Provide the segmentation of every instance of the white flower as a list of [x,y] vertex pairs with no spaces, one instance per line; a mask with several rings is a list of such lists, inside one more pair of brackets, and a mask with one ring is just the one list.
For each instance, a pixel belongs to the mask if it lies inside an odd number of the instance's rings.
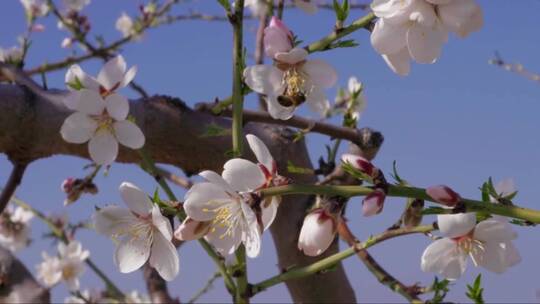
[[46,0],[20,0],[20,1],[24,8],[27,15],[31,18],[39,17],[44,16],[48,13],[49,9],[49,7]]
[[119,18],[117,20],[115,26],[118,31],[124,36],[122,37],[127,37],[134,34],[135,33],[134,28],[134,23],[131,17],[124,12],[123,12]]
[[21,61],[23,56],[23,50],[17,47],[10,47],[12,48],[4,49],[0,48],[0,61],[8,63],[17,63]]
[[152,303],[150,299],[147,295],[139,294],[139,292],[135,290],[134,290],[127,294],[126,293],[125,302],[127,304],[137,304],[148,303]]
[[434,242],[426,248],[422,256],[421,263],[422,270],[428,272],[434,272],[448,279],[458,279],[465,271],[467,264],[467,258],[469,255],[475,266],[481,266],[492,272],[501,273],[510,267],[515,265],[521,261],[521,257],[512,242],[517,236],[508,222],[493,219],[489,219],[476,224],[476,213],[471,213],[460,214],[438,215],[438,223],[441,233],[447,236]]
[[154,268],[165,280],[170,281],[175,278],[179,271],[179,258],[175,247],[171,242],[173,234],[169,220],[161,214],[160,208],[152,203],[149,197],[142,191],[131,183],[123,182],[119,188],[123,201],[129,208],[123,208],[116,206],[106,206],[95,213],[93,217],[94,226],[97,232],[108,236],[114,239],[120,238],[114,256],[114,261],[121,273],[130,273],[140,268],[148,261],[150,266]]
[[63,0],[64,6],[73,11],[77,11],[77,12],[81,11],[84,7],[90,4],[91,0]]
[[70,291],[78,291],[80,287],[79,276],[83,273],[85,269],[83,264],[90,254],[88,250],[83,250],[79,241],[72,241],[67,245],[59,242],[58,249],[59,256],[50,257],[46,252],[42,252],[43,262],[37,266],[38,273],[38,277],[47,287],[51,287],[62,280],[66,283]]
[[336,221],[333,216],[329,215],[328,212],[323,209],[317,209],[310,212],[304,219],[304,220],[299,237],[298,244],[298,249],[308,256],[317,256],[323,253],[332,243],[335,237],[337,225]]
[[337,73],[329,64],[321,60],[307,60],[307,52],[304,48],[293,47],[292,34],[279,19],[273,17],[269,25],[265,30],[264,41],[266,54],[275,60],[275,65],[258,65],[247,67],[244,71],[244,81],[255,92],[266,95],[269,113],[273,118],[286,120],[293,116],[294,109],[305,101],[313,111],[324,116],[330,106],[323,89],[333,86],[337,79]]
[[71,89],[80,89],[70,92],[64,101],[68,108],[76,111],[65,119],[60,132],[64,140],[71,143],[81,144],[89,141],[88,147],[90,156],[97,164],[104,165],[111,164],[116,159],[118,152],[118,143],[133,149],[139,149],[144,145],[145,139],[144,135],[136,124],[127,119],[129,111],[129,101],[124,97],[114,92],[116,89],[126,86],[134,77],[136,69],[132,68],[125,73],[126,65],[123,57],[119,56],[107,62],[100,72],[97,79],[85,74],[79,66],[75,65],[71,67],[66,75],[66,82]]
[[375,0],[371,6],[374,13],[379,18],[376,23],[371,36],[371,42],[373,46],[382,56],[392,70],[396,73],[402,75],[407,75],[410,70],[410,60],[412,59],[419,63],[434,63],[440,55],[442,46],[448,40],[448,32],[454,32],[463,38],[470,33],[479,30],[483,22],[481,8],[472,0],[450,0],[446,1],[432,0]]
[[[507,197],[513,194],[517,191],[515,185],[514,180],[510,178],[503,180],[499,182],[494,186],[495,190],[499,196],[503,197]],[[490,198],[491,202],[495,203],[497,202],[495,198],[491,197]]]
[[14,208],[10,205],[7,210],[0,216],[0,245],[14,252],[26,247],[29,243],[29,239],[31,232],[29,221],[33,218],[33,213],[21,207]]

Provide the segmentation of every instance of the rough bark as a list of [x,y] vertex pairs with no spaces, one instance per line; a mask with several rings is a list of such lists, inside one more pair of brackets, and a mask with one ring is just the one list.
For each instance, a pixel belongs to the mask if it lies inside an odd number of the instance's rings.
[[[227,158],[227,153],[231,148],[231,141],[229,133],[222,136],[205,136],[207,129],[213,126],[230,129],[231,124],[229,119],[213,116],[209,114],[192,110],[178,99],[162,96],[156,96],[131,102],[130,112],[147,137],[145,147],[156,162],[174,165],[182,169],[187,173],[196,173],[205,169],[220,171]],[[62,92],[38,92],[34,89],[35,94],[23,87],[12,85],[0,85],[0,153],[6,153],[11,160],[25,162],[60,154],[88,158],[87,145],[70,144],[63,141],[59,133],[61,125],[70,112],[63,104],[61,98]],[[297,250],[297,239],[306,209],[314,199],[306,196],[287,196],[283,201],[277,218],[271,229],[277,251],[280,269],[285,269],[295,266],[306,265],[318,259],[307,257]],[[287,282],[287,286],[294,301],[303,303],[314,302],[355,302],[355,295],[341,265],[333,271],[303,279]],[[293,143],[291,133],[286,128],[253,123],[244,126],[244,132],[257,135],[267,144],[280,166],[280,171],[287,175],[286,167],[288,159],[298,166],[312,168],[304,141]],[[117,161],[122,162],[135,163],[139,162],[137,152],[127,149],[121,148]],[[293,176],[297,182],[316,182],[315,176]],[[335,244],[326,252],[325,256],[337,252],[339,246]],[[247,148],[245,154],[249,159],[254,157]]]

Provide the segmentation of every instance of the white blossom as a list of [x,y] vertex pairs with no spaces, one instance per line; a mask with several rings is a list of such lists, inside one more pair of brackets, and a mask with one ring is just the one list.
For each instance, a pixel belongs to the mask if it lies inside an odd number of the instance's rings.
[[438,225],[441,232],[445,237],[435,241],[425,249],[421,259],[421,267],[423,271],[436,273],[450,280],[458,279],[466,269],[468,256],[475,266],[479,266],[496,273],[503,273],[506,269],[515,265],[521,261],[521,257],[511,241],[518,237],[507,222],[496,219],[488,219],[476,224],[476,213],[463,213],[461,214],[452,214],[438,215]]
[[60,131],[63,138],[67,142],[80,144],[89,142],[88,147],[90,156],[95,163],[102,165],[111,164],[116,159],[118,152],[118,143],[133,149],[139,149],[144,145],[145,139],[144,135],[138,126],[128,119],[129,107],[129,101],[114,91],[125,86],[132,80],[136,73],[137,68],[133,67],[126,72],[126,64],[122,56],[117,56],[106,63],[98,75],[97,79],[88,75],[77,65],[71,66],[66,75],[66,83],[71,91],[64,101],[67,107],[76,111],[67,117]]
[[90,4],[91,0],[63,0],[64,6],[70,10],[79,12],[80,11],[86,6]]
[[317,256],[323,253],[332,243],[335,237],[337,226],[335,218],[323,209],[317,209],[310,212],[304,219],[300,233],[298,243],[298,249],[308,256]]
[[115,26],[118,31],[124,36],[122,37],[127,37],[131,35],[135,34],[134,25],[134,23],[131,17],[124,12],[123,12],[119,18],[117,20]]
[[113,205],[102,208],[94,214],[93,219],[94,227],[98,233],[106,235],[114,239],[119,239],[114,256],[114,261],[121,273],[130,273],[140,268],[148,261],[150,266],[156,269],[162,278],[169,281],[175,278],[179,271],[179,258],[175,247],[171,242],[173,236],[171,224],[167,218],[162,215],[159,207],[153,204],[148,196],[133,184],[125,182],[119,187],[123,201],[129,208],[123,208]]
[[47,0],[20,0],[20,1],[24,8],[27,15],[31,18],[41,17],[46,15],[49,11],[49,7],[47,3]]
[[29,239],[31,234],[30,221],[33,217],[33,213],[26,209],[18,206],[14,208],[10,205],[0,216],[0,245],[14,252],[26,247],[29,243]]
[[293,35],[284,24],[273,16],[271,22],[264,32],[264,42],[266,55],[274,59],[274,65],[256,65],[247,67],[243,73],[245,83],[255,92],[266,95],[269,113],[273,118],[286,120],[292,116],[296,107],[306,101],[312,111],[324,116],[330,106],[324,90],[334,85],[337,79],[337,74],[333,67],[321,60],[307,60],[308,53],[305,49],[293,46]]
[[6,49],[0,48],[0,61],[8,63],[17,63],[21,61],[23,56],[23,52],[21,48],[17,47],[13,47]]

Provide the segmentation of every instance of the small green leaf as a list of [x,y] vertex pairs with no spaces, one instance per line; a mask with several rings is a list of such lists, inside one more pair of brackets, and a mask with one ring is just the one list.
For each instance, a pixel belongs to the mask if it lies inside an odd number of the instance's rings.
[[475,304],[482,304],[484,303],[483,294],[483,289],[481,286],[481,274],[479,274],[474,281],[472,287],[471,285],[467,285],[468,293],[467,291],[466,295],[469,299],[473,300]]
[[84,88],[84,86],[78,77],[75,76],[73,82],[66,83],[69,87],[77,91],[78,91]]
[[433,298],[430,300],[426,301],[426,303],[431,303],[435,304],[439,303],[443,303],[444,299],[449,291],[449,289],[450,281],[445,279],[441,281],[436,277],[435,278],[431,288],[433,290],[434,294]]

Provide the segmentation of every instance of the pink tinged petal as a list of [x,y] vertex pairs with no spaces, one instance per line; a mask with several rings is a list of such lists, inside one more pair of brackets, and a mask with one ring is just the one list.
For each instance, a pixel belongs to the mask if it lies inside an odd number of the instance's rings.
[[275,95],[268,95],[266,99],[267,101],[268,111],[272,118],[277,119],[286,120],[291,118],[294,114],[295,107],[293,106],[289,107],[285,107],[280,104],[277,100],[277,96]]
[[64,104],[68,109],[73,110],[77,110],[77,107],[80,99],[80,95],[78,91],[69,91],[66,96],[62,99]]
[[95,212],[92,218],[93,226],[97,233],[105,235],[110,237],[121,234],[126,233],[138,220],[129,209],[116,206],[106,206]]
[[215,210],[227,204],[231,204],[231,196],[220,186],[212,183],[205,182],[194,185],[186,194],[184,199],[185,201],[183,206],[187,215],[197,221],[212,221],[216,215]]
[[397,74],[403,76],[407,76],[410,72],[410,62],[411,58],[407,48],[404,48],[395,54],[383,54],[382,56],[385,61],[392,71]]
[[414,24],[407,32],[407,43],[410,55],[414,60],[420,63],[429,64],[433,63],[437,60],[441,53],[442,46],[446,40],[447,36],[447,32],[441,27],[436,28],[423,26],[419,24]]
[[406,22],[408,20],[411,8],[414,5],[410,5],[416,0],[374,0],[371,5],[371,8],[376,16],[392,22],[397,24]]
[[251,150],[252,150],[258,162],[263,165],[271,172],[275,164],[274,160],[267,147],[262,140],[261,140],[256,136],[249,133],[246,137]]
[[319,114],[322,117],[324,117],[330,108],[330,104],[328,100],[324,91],[319,87],[313,87],[309,93],[306,102],[310,109],[312,111]]
[[407,24],[399,25],[394,25],[384,21],[386,19],[379,19],[376,23],[372,33],[370,37],[371,43],[377,52],[381,54],[395,54],[397,53],[406,46],[406,36],[408,28]]
[[98,126],[96,121],[92,119],[85,114],[79,112],[75,112],[66,118],[61,128],[60,132],[64,140],[68,142],[73,143],[79,144],[87,142],[94,134]]
[[435,241],[426,248],[421,258],[421,269],[425,272],[434,272],[450,280],[458,279],[465,271],[467,264],[467,255],[465,254],[457,248],[457,243],[448,238],[443,238]]
[[116,249],[114,256],[114,262],[118,267],[120,272],[125,273],[133,272],[143,266],[149,258],[152,238],[149,234],[141,234],[137,237],[131,238],[125,237],[121,240]]
[[209,170],[207,170],[200,172],[199,175],[200,176],[209,182],[216,185],[220,187],[225,191],[230,193],[231,194],[235,192],[235,191],[227,181],[220,175],[213,171]]
[[[84,72],[79,65],[72,65],[68,70],[66,74],[65,79],[66,84],[71,83],[77,83],[76,78],[82,84],[85,89],[96,91],[99,91],[99,84],[97,80]],[[72,88],[68,85],[68,89]]]
[[271,58],[274,58],[275,54],[279,52],[286,52],[292,49],[292,34],[289,30],[278,18],[274,16],[271,20],[268,26],[265,28],[264,33],[263,41],[266,55]]
[[127,118],[129,111],[129,101],[124,97],[118,94],[111,94],[105,98],[105,103],[107,111],[110,116],[116,120],[124,120]]
[[124,74],[126,70],[126,63],[124,59],[121,55],[119,55],[108,61],[107,61],[99,73],[97,79],[100,84],[107,90],[110,90],[120,85],[124,78]]
[[364,216],[372,216],[380,213],[383,209],[386,195],[383,191],[379,189],[375,189],[374,191],[367,195],[364,199],[362,203],[362,212]]
[[313,3],[313,0],[293,0],[293,1],[296,6],[297,7],[306,13],[311,15],[315,14],[318,10],[317,4]]
[[504,221],[493,219],[488,219],[477,224],[474,232],[474,238],[486,242],[508,242],[517,238],[517,233],[514,231],[509,223]]
[[478,265],[492,272],[499,273],[505,272],[508,267],[507,263],[506,258],[505,248],[501,247],[499,242],[487,242],[482,244],[482,249],[473,251],[471,253],[474,260]]
[[80,97],[76,110],[85,114],[92,115],[101,115],[105,108],[105,103],[100,94],[96,91],[85,89],[79,91]]
[[266,184],[266,179],[263,172],[257,164],[247,160],[238,158],[236,159],[231,159],[224,164],[224,170],[222,173],[223,179],[227,181],[235,191],[252,191]]
[[180,226],[176,229],[174,233],[174,237],[179,240],[186,241],[195,240],[200,238],[207,234],[210,228],[210,222],[203,222],[197,221],[187,217]]
[[298,243],[298,249],[304,252],[305,255],[312,256],[318,256],[328,249],[328,248],[332,243],[335,237],[335,233],[333,219],[320,210],[317,210],[310,213],[305,217],[300,233]]
[[123,79],[120,84],[119,87],[121,88],[126,86],[135,78],[138,69],[137,66],[132,66],[125,74],[123,77]]
[[284,89],[282,81],[283,76],[283,72],[277,68],[273,66],[269,65],[256,65],[254,66],[250,66],[245,69],[243,73],[244,80],[246,84],[254,91],[261,94],[270,95],[281,94]]
[[118,154],[118,143],[115,137],[107,130],[100,130],[90,139],[88,147],[90,156],[95,163],[99,165],[108,165],[114,162]]
[[160,275],[164,280],[168,281],[172,281],[177,275],[179,271],[179,259],[177,251],[175,247],[167,236],[165,236],[159,232],[155,230],[154,235],[149,263]]
[[151,212],[152,214],[152,223],[162,235],[165,239],[170,240],[168,241],[172,240],[173,234],[171,224],[169,220],[165,217],[162,214],[159,207],[158,206],[154,204]]
[[308,53],[305,49],[298,47],[296,47],[291,50],[287,52],[280,52],[275,54],[275,59],[280,62],[285,63],[292,65],[293,65],[305,60],[308,54]]
[[461,199],[461,196],[449,187],[445,185],[438,185],[434,186],[426,187],[426,193],[435,201],[444,205],[451,207],[455,206]]
[[243,213],[243,217],[245,218],[246,224],[242,237],[242,241],[246,249],[246,255],[251,258],[255,258],[259,255],[261,246],[261,231],[259,223],[255,214],[251,208],[247,204],[242,202],[240,205]]
[[469,233],[475,227],[476,223],[476,213],[472,212],[471,213],[449,214],[442,214],[437,216],[437,220],[439,229],[443,234],[449,238],[455,238],[463,236]]
[[271,198],[271,202],[265,208],[263,205],[261,219],[262,219],[263,231],[267,230],[271,225],[275,219],[278,210],[280,198],[275,196]]
[[329,64],[322,60],[317,59],[306,61],[301,70],[307,74],[312,85],[319,87],[327,88],[331,87],[336,83],[337,79],[337,73],[335,69]]
[[154,206],[151,201],[147,194],[133,184],[128,182],[124,182],[120,185],[119,189],[122,199],[127,206],[130,210],[138,215],[143,216],[149,215],[152,211]]
[[117,139],[119,143],[132,149],[139,149],[143,147],[145,143],[145,137],[141,130],[136,124],[132,122],[127,120],[118,121],[113,124],[114,132]]
[[351,165],[355,168],[369,176],[374,177],[375,169],[376,169],[370,161],[360,156],[352,154],[343,154],[341,158],[342,162],[347,163]]

